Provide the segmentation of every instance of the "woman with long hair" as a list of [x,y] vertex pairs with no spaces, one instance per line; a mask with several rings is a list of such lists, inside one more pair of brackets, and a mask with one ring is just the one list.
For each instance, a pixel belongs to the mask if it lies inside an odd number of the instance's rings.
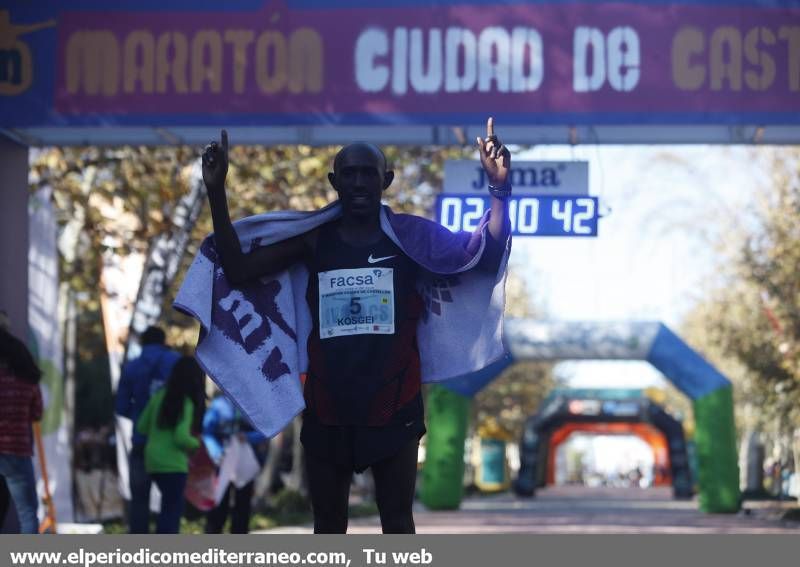
[[204,373],[193,357],[182,357],[175,365],[165,386],[153,395],[143,411],[137,423],[137,431],[147,437],[145,448],[145,467],[161,492],[161,508],[157,521],[156,533],[178,533],[183,509],[184,493],[188,472],[189,454],[201,445],[198,437],[202,427],[202,419],[205,408]]
[[0,326],[0,473],[5,479],[18,515],[21,533],[30,534],[38,533],[38,520],[37,515],[38,501],[33,464],[33,438],[31,424],[42,419],[43,405],[39,386],[41,372],[27,347],[4,327]]

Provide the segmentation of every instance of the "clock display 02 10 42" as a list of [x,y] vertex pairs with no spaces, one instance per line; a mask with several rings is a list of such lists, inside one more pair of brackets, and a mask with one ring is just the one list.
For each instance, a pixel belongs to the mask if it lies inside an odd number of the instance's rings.
[[[599,213],[597,197],[584,196],[546,196],[522,195],[509,198],[508,207],[513,236],[522,236],[596,237],[597,233]],[[490,207],[490,196],[445,193],[438,196],[436,204],[436,220],[441,224],[453,232],[474,230],[483,215]]]

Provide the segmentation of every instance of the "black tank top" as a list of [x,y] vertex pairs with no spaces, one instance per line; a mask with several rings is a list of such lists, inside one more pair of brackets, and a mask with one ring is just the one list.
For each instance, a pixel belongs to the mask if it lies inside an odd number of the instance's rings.
[[[308,342],[309,370],[304,389],[307,412],[321,424],[381,426],[390,424],[397,419],[415,419],[422,416],[419,351],[417,346],[416,327],[422,311],[422,301],[415,288],[418,266],[394,243],[384,233],[377,243],[361,246],[350,245],[341,238],[333,221],[320,228],[316,248],[309,259],[309,280],[307,299],[314,324]],[[352,289],[364,283],[367,297],[380,275],[384,292],[364,298]],[[393,332],[388,334],[389,295],[384,291],[390,287],[393,304]],[[323,313],[322,323],[320,319],[320,287],[324,293],[323,304],[334,316]],[[348,290],[337,295],[337,284]],[[320,286],[320,273],[324,279]]]

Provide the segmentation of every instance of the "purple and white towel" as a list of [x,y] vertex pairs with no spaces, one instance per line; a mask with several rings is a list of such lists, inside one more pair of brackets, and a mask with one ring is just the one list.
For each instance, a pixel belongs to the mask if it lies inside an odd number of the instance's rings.
[[[196,351],[197,360],[222,391],[229,396],[259,430],[270,437],[281,431],[304,407],[300,374],[306,371],[308,364],[306,342],[313,325],[306,297],[308,270],[300,264],[278,274],[235,286],[229,285],[219,262],[211,234],[204,241],[174,301],[174,307],[198,320],[202,327]],[[422,268],[418,287],[425,301],[425,312],[419,323],[418,334],[423,382],[442,381],[482,369],[503,355],[502,332],[506,269],[511,243],[509,236],[497,275],[472,269],[478,262],[485,248],[488,214],[484,216],[475,232],[454,234],[436,223],[413,215],[396,214],[383,205],[380,218],[382,230]],[[271,244],[308,231],[341,216],[341,205],[336,201],[322,210],[311,212],[288,211],[252,216],[233,223],[244,251]]]

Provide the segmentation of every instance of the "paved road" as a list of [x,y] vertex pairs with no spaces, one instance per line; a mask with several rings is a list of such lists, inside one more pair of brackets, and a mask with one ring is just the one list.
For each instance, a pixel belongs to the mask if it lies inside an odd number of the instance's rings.
[[[428,511],[420,504],[416,504],[415,519],[418,533],[436,534],[453,533],[535,533],[540,534],[563,533],[783,533],[800,534],[800,524],[778,521],[775,509],[756,504],[746,504],[745,509],[750,512],[730,515],[712,515],[698,512],[697,501],[676,501],[671,498],[671,490],[664,488],[646,489],[571,487],[554,487],[539,491],[535,499],[520,499],[508,494],[467,498],[459,511],[436,512]],[[381,533],[378,518],[360,518],[350,521],[349,533]],[[283,527],[270,533],[307,533],[312,531],[310,526]]]

